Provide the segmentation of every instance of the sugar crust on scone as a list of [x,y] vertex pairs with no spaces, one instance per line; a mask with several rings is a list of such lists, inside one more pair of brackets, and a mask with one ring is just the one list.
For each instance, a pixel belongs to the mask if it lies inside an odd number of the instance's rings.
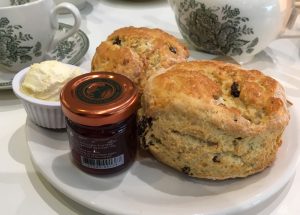
[[278,148],[281,143],[281,136],[289,120],[289,116],[283,87],[275,80],[256,70],[245,70],[236,65],[213,61],[195,61],[177,64],[170,68],[164,73],[150,79],[146,84],[142,100],[142,108],[139,112],[139,133],[142,147],[150,151],[153,156],[163,163],[187,174],[193,177],[212,179],[224,179],[240,177],[244,177],[261,171],[272,164],[275,159]]
[[92,60],[92,71],[110,71],[120,73],[127,76],[136,83],[140,90],[142,90],[146,81],[151,75],[158,74],[176,63],[185,62],[189,56],[189,51],[177,38],[159,29],[154,29],[143,27],[138,28],[136,27],[125,27],[117,30],[108,36],[107,40],[102,42],[97,48],[94,56]]

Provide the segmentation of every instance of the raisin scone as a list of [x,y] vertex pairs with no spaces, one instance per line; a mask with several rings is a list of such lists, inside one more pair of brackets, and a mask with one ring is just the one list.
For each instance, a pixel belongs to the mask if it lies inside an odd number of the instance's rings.
[[263,170],[272,164],[275,159],[277,150],[281,144],[281,139],[283,132],[289,121],[289,114],[284,89],[277,81],[256,70],[245,70],[236,65],[213,61],[194,61],[175,65],[159,75],[152,78],[147,82],[142,99],[142,107],[139,111],[139,134],[142,148],[149,150],[154,157],[163,163],[193,177],[217,180],[240,177],[245,177]]
[[102,42],[97,48],[92,61],[92,71],[110,71],[120,73],[131,79],[138,87],[142,91],[146,81],[151,75],[160,73],[169,67],[177,63],[185,62],[189,56],[189,53],[187,48],[173,36],[159,29],[152,29],[144,27],[136,28],[138,27],[125,27],[117,30],[108,36],[107,40]]

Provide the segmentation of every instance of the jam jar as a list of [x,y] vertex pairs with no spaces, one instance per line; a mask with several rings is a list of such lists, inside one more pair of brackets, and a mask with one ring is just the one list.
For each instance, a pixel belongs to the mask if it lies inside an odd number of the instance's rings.
[[134,161],[137,149],[136,120],[136,114],[139,102],[137,89],[132,81],[126,77],[122,75],[110,72],[93,72],[81,75],[73,79],[66,84],[61,93],[60,98],[63,112],[66,118],[67,132],[73,161],[79,168],[88,173],[98,175],[102,175],[115,173],[123,169]]

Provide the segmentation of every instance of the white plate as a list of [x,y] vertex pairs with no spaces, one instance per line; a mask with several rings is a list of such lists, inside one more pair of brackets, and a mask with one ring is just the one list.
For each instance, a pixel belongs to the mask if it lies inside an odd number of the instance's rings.
[[29,149],[31,153],[32,160],[36,167],[51,184],[63,193],[74,200],[90,208],[103,213],[116,214],[141,214],[145,215],[162,214],[200,214],[204,215],[240,213],[255,206],[270,197],[282,188],[292,176],[296,169],[300,156],[298,116],[295,107],[291,107],[291,120],[285,132],[282,145],[278,153],[277,158],[273,166],[258,174],[244,179],[220,181],[213,181],[192,179],[165,166],[146,156],[139,156],[137,160],[128,170],[117,175],[104,177],[95,177],[84,173],[78,169],[71,163],[67,136],[65,131],[54,131],[41,128],[28,121],[26,128]]
[[[59,42],[55,48],[49,55],[52,59],[68,64],[76,65],[80,60],[81,60],[88,50],[89,46],[89,42],[88,38],[84,32],[80,30],[77,32],[72,36],[63,41]],[[17,73],[8,72],[0,68],[0,90],[12,89],[12,80],[14,76]],[[63,23],[59,23],[59,31],[62,32],[69,30],[72,26]]]

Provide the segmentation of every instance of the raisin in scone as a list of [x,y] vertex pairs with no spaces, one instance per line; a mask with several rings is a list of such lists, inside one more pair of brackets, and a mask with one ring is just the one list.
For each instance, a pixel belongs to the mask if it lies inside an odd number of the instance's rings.
[[275,159],[277,150],[281,144],[281,136],[289,120],[289,113],[287,107],[284,89],[277,81],[255,70],[247,71],[235,65],[212,61],[196,61],[177,64],[170,68],[164,73],[149,79],[146,85],[142,99],[142,107],[139,111],[139,134],[142,148],[149,150],[154,157],[163,163],[193,177],[217,180],[240,177],[245,177],[263,170],[272,164]]
[[143,27],[139,28],[133,27],[125,27],[115,31],[104,41],[98,46],[92,61],[92,71],[111,71],[123,74],[132,80],[139,88],[142,91],[146,81],[151,75],[163,72],[164,70],[177,63],[186,61],[189,56],[188,49],[173,36],[159,29],[152,29]]

